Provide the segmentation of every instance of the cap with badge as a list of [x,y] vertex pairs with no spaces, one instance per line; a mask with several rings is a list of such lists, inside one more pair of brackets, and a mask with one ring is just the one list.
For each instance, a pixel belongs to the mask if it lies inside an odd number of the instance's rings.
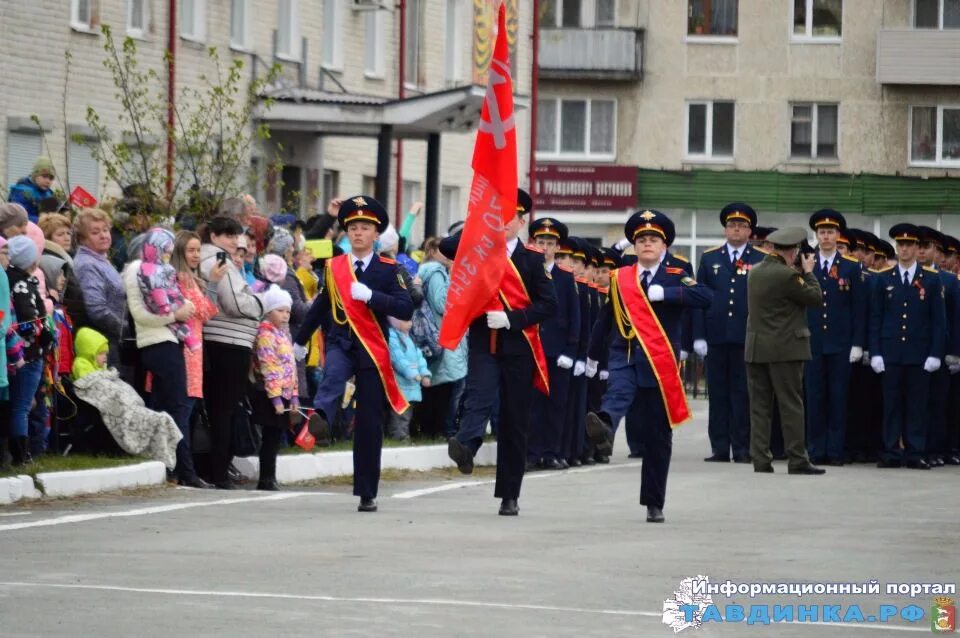
[[856,242],[852,229],[843,228],[839,230],[836,242],[844,245],[851,249],[856,246]]
[[556,239],[559,244],[563,244],[566,240],[568,236],[568,230],[566,225],[553,218],[547,217],[537,219],[530,223],[529,230],[530,239],[536,239],[540,237],[551,237]]
[[603,256],[603,260],[600,266],[604,268],[616,269],[621,267],[621,254],[616,249],[609,247],[605,247],[601,249]]
[[634,243],[639,237],[646,235],[653,235],[662,238],[668,246],[672,244],[675,237],[675,228],[672,220],[664,214],[655,210],[646,210],[632,214],[626,223],[624,229],[625,238]]
[[810,228],[815,231],[821,228],[834,228],[841,230],[846,229],[846,221],[842,214],[832,209],[826,208],[817,211],[810,216],[809,223]]
[[893,226],[888,233],[890,238],[897,242],[919,242],[920,238],[920,230],[916,225],[907,223],[900,223]]
[[944,247],[944,251],[949,255],[955,255],[960,253],[960,240],[952,236],[947,235],[943,235]]
[[755,241],[767,241],[768,236],[773,232],[774,232],[778,229],[774,227],[769,227],[757,226],[753,228],[751,239]]
[[376,224],[378,232],[383,233],[389,224],[389,220],[387,212],[383,205],[373,197],[362,195],[348,198],[342,202],[338,215],[338,220],[342,229],[346,230],[349,224],[356,221],[363,221]]
[[927,226],[918,226],[920,244],[932,244],[937,248],[942,251],[944,250],[944,235],[937,230]]
[[571,255],[573,258],[581,260],[585,262],[587,261],[587,249],[585,240],[578,237],[569,236],[567,242],[571,249]]
[[518,216],[530,213],[533,209],[533,201],[530,195],[524,190],[518,188],[517,195],[517,201],[516,208]]
[[807,231],[799,227],[790,227],[775,231],[769,235],[766,240],[772,243],[776,246],[792,247],[800,244],[807,239]]
[[756,227],[757,221],[757,215],[753,208],[746,204],[741,202],[735,202],[727,205],[722,209],[719,216],[721,225],[725,226],[730,221],[742,221],[748,223],[752,228]]

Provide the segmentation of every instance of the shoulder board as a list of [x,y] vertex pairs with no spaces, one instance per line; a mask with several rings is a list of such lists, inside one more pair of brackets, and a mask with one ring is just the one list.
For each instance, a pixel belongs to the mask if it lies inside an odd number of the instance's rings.
[[887,272],[893,270],[894,266],[890,266],[880,269],[869,269],[870,271],[878,274]]
[[671,257],[677,260],[682,262],[689,263],[689,259],[682,255],[674,253],[671,253]]
[[761,248],[756,246],[751,246],[751,250],[755,251],[764,255],[768,255],[771,254],[767,251]]
[[705,249],[704,254],[719,250],[723,248],[724,244],[720,245],[712,248]]
[[860,264],[859,260],[851,256],[847,255],[841,255],[842,259],[855,263]]
[[555,263],[554,265],[561,270],[569,273],[573,273],[572,268]]
[[382,263],[384,263],[396,265],[397,261],[394,259],[380,255],[379,258]]
[[673,275],[680,275],[685,274],[684,268],[673,267],[669,267],[665,267],[665,273]]
[[541,254],[543,254],[544,251],[535,245],[531,244],[525,244],[524,247],[528,250]]
[[938,272],[935,268],[928,266],[924,266],[921,268],[925,271],[933,273],[937,273]]
[[581,284],[586,284],[588,283],[585,277],[575,277],[576,281]]
[[592,289],[597,290],[599,289],[599,286],[596,284],[592,282],[586,282],[588,287]]

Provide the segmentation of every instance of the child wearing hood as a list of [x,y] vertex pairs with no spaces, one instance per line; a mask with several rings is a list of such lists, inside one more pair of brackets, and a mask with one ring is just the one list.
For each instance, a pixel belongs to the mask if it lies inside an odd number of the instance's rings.
[[[171,232],[162,228],[154,228],[147,232],[142,248],[142,258],[137,278],[145,305],[151,313],[159,315],[168,315],[175,312],[185,304],[186,300],[179,287],[176,270],[169,262],[173,251],[175,239]],[[175,321],[167,325],[178,340],[182,341],[190,350],[194,351],[202,347],[202,343],[185,322]]]
[[412,324],[411,320],[400,320],[394,317],[389,317],[389,345],[391,362],[396,375],[398,385],[404,396],[411,405],[402,414],[390,413],[389,434],[393,439],[400,441],[410,441],[410,426],[415,404],[422,400],[421,386],[429,388],[431,375],[427,362],[421,351],[414,343],[409,334]]
[[78,329],[75,340],[75,355],[72,367],[72,376],[75,381],[91,373],[107,370],[107,359],[109,351],[109,342],[102,334],[91,328],[85,327]]

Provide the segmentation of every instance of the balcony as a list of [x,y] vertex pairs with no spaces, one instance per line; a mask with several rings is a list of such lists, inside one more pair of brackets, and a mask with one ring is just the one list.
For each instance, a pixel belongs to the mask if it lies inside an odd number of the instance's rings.
[[539,74],[542,79],[639,81],[642,77],[642,58],[643,30],[628,28],[542,28],[540,32],[539,59]]
[[927,85],[960,85],[960,30],[906,29],[883,29],[878,33],[877,44],[877,81],[882,84]]

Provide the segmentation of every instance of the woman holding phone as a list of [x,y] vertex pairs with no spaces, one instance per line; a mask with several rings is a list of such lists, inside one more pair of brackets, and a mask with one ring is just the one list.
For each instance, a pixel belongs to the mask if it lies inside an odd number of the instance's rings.
[[[243,275],[235,266],[232,257],[236,253],[239,236],[244,232],[239,222],[227,216],[218,216],[211,219],[201,232],[200,276],[208,282],[208,289],[218,306],[218,313],[204,325],[203,340],[205,355],[204,393],[212,431],[212,463],[210,480],[220,489],[235,489],[227,474],[232,457],[232,424],[235,413],[248,389],[253,346],[256,338],[258,325],[263,313],[261,300],[250,289]],[[226,271],[218,282],[213,280],[224,265]]]

